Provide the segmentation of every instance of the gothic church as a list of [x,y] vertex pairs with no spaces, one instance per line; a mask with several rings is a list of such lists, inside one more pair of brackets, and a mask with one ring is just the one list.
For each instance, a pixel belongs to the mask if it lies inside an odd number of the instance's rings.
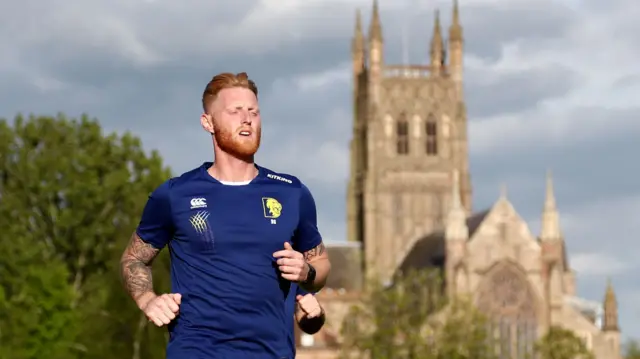
[[463,34],[458,5],[455,0],[446,42],[437,12],[430,47],[430,61],[428,65],[397,66],[385,62],[383,33],[377,1],[374,1],[368,35],[364,35],[359,12],[352,44],[354,112],[350,178],[347,191],[347,243],[327,245],[333,268],[327,287],[317,296],[327,310],[328,320],[324,329],[313,337],[297,333],[298,358],[336,358],[341,322],[350,305],[357,301],[366,276],[375,273],[384,281],[400,269],[438,267],[444,270],[448,294],[472,294],[481,309],[507,324],[501,327],[500,335],[515,344],[505,349],[502,358],[523,358],[536,340],[552,325],[560,325],[575,332],[594,353],[597,359],[620,359],[620,336],[615,295],[612,286],[608,286],[603,303],[594,303],[576,297],[575,274],[569,263],[551,178],[548,174],[539,235],[534,235],[503,192],[491,208],[474,212],[468,150],[468,122],[463,89]]

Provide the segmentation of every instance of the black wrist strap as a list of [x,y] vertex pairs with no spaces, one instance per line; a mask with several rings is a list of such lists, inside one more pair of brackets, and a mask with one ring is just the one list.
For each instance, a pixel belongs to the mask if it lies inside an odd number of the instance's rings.
[[315,269],[311,264],[307,263],[308,269],[307,277],[303,283],[303,284],[308,285],[306,284],[311,284],[315,281],[316,273]]

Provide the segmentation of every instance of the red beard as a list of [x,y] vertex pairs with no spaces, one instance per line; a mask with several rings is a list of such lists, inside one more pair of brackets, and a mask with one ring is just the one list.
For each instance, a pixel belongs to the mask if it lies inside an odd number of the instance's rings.
[[221,129],[214,125],[214,138],[221,150],[237,158],[251,162],[260,145],[261,135],[261,129],[259,128],[252,130],[252,135],[248,137],[244,137],[226,130]]

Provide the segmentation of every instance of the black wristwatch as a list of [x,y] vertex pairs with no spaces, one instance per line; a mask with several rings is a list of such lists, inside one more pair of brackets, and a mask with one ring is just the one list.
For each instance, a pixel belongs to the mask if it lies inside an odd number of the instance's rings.
[[308,267],[308,271],[307,278],[302,283],[306,285],[314,283],[316,276],[316,272],[315,268],[311,265],[307,263]]

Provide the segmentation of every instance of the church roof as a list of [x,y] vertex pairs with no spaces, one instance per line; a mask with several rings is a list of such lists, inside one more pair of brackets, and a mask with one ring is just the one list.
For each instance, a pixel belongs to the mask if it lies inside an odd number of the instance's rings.
[[487,209],[482,211],[471,215],[471,216],[467,218],[466,222],[467,226],[469,229],[469,238],[473,237],[472,236],[482,223],[491,210]]
[[[399,269],[402,272],[413,270],[419,270],[434,267],[440,267],[444,264],[445,254],[445,248],[444,243],[445,237],[444,230],[439,231],[427,234],[422,238],[417,241],[400,264]],[[469,230],[469,237],[470,239],[480,226],[491,210],[489,209],[473,214],[466,219],[466,224]]]
[[[332,266],[331,273],[325,286],[326,289],[353,291],[358,291],[362,289],[364,280],[362,252],[362,245],[357,242],[329,242],[325,244]],[[423,269],[442,265],[444,260],[444,231],[438,231],[427,234],[416,242],[402,262],[398,269],[403,272],[412,269]],[[484,210],[468,217],[466,223],[471,237],[482,223],[490,211]]]

